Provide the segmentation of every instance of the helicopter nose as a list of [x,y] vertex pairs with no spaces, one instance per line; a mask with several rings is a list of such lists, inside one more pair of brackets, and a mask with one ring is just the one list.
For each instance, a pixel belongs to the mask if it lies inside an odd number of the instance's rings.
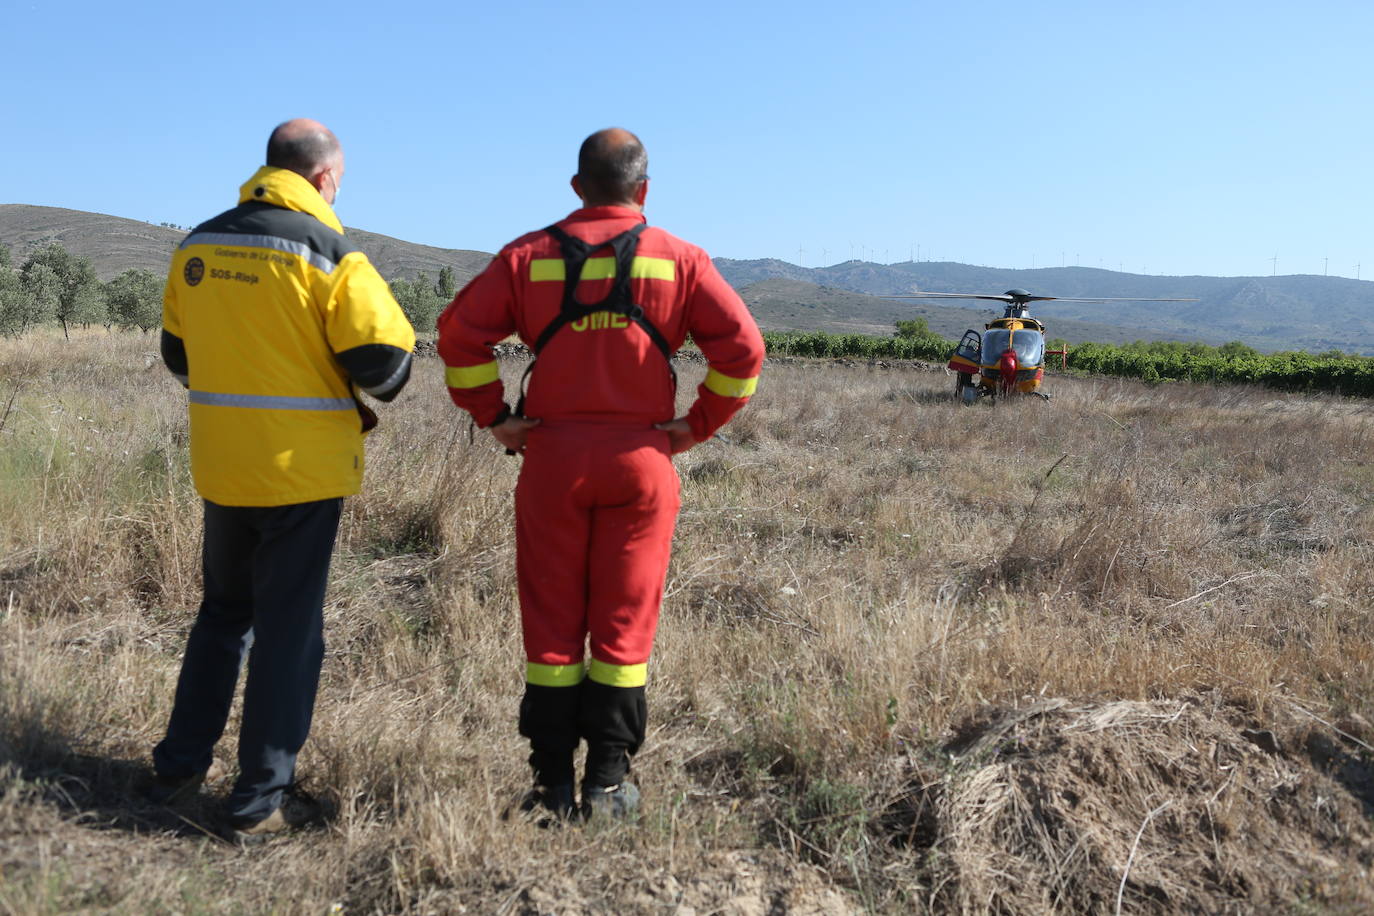
[[1008,348],[1001,356],[999,360],[1000,389],[1005,393],[1010,393],[1014,388],[1017,378],[1018,362],[1014,349]]

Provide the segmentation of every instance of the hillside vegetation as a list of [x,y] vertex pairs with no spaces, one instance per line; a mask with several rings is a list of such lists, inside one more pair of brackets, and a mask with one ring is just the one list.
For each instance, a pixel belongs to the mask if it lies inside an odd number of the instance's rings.
[[[650,681],[651,734],[635,768],[647,805],[640,824],[551,830],[501,816],[529,779],[514,721],[523,673],[515,595],[511,493],[518,467],[451,406],[432,355],[371,437],[365,494],[347,501],[326,613],[328,647],[315,725],[299,775],[337,810],[327,826],[243,854],[200,829],[227,786],[217,783],[182,818],[144,802],[149,751],[165,724],[185,634],[198,598],[199,505],[187,476],[185,395],[160,366],[148,337],[78,332],[69,346],[50,331],[0,342],[0,912],[693,913],[998,912],[1002,913],[1359,912],[1373,907],[1374,507],[1373,413],[1365,403],[1242,387],[1050,377],[1054,401],[955,408],[946,374],[797,359],[766,365],[759,393],[722,436],[678,458],[684,501]],[[683,364],[684,400],[704,368]],[[236,720],[220,751],[231,765]],[[502,374],[512,384],[524,365],[509,360]]]

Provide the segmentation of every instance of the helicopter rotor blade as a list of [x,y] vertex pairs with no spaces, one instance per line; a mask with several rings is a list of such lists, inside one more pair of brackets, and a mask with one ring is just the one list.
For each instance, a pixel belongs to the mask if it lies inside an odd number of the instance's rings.
[[880,297],[887,299],[925,299],[938,298],[991,300],[1007,302],[1015,301],[1013,297],[1002,295],[995,295],[948,293],[920,293],[911,295],[892,295]]
[[1090,298],[1070,297],[1031,297],[1033,301],[1096,302],[1132,301],[1175,302],[1195,302],[1200,300],[1196,298],[1151,298],[1129,297],[1094,297]]

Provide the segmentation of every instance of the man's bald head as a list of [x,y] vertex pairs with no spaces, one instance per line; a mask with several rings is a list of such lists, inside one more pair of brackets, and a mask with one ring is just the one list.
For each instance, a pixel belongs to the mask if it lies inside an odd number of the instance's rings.
[[335,135],[321,123],[308,118],[299,118],[284,122],[274,129],[268,141],[266,162],[267,166],[288,169],[310,180],[323,169],[341,165],[342,149]]
[[640,183],[647,180],[648,155],[639,139],[632,133],[622,128],[608,128],[592,134],[583,143],[579,151],[577,181],[584,203],[589,206],[621,204],[635,204]]

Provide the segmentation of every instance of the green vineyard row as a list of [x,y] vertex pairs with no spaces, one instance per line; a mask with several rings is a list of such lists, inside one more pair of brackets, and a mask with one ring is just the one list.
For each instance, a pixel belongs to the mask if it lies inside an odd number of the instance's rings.
[[[1136,343],[1125,345],[1088,343],[1070,346],[1067,359],[1069,370],[1158,382],[1177,380],[1258,384],[1286,391],[1320,391],[1349,395],[1374,396],[1374,358],[1338,353],[1279,352],[1265,355],[1237,341],[1220,347],[1173,342]],[[830,358],[904,359],[945,362],[956,344],[931,333],[886,337],[855,334],[830,334],[822,332],[764,332],[764,338],[769,354]],[[1057,356],[1046,359],[1047,369],[1059,369]],[[1051,350],[1063,345],[1061,341],[1050,341]]]
[[932,334],[913,337],[896,336],[882,337],[858,334],[831,334],[823,332],[777,332],[767,331],[762,334],[769,354],[789,356],[830,358],[853,357],[877,359],[907,359],[945,362],[953,349],[954,343]]

